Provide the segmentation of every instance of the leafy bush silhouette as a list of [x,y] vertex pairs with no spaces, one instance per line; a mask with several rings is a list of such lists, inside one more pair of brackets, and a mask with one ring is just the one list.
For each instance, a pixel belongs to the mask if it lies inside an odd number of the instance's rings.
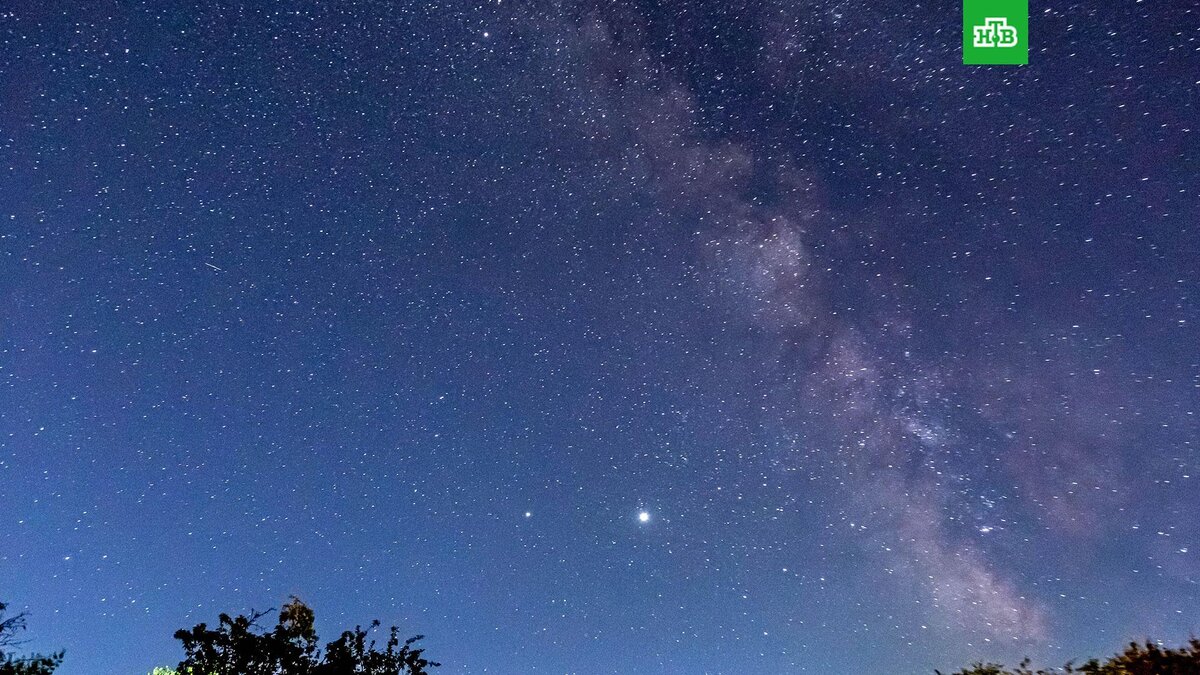
[[0,601],[0,675],[49,675],[62,663],[63,651],[48,655],[35,654],[23,657],[17,656],[10,650],[21,643],[16,636],[26,628],[26,613],[19,613],[9,617],[4,616],[8,606]]
[[1030,670],[1028,658],[1011,671],[1000,665],[979,663],[950,675],[1068,675],[1072,674],[1089,675],[1200,675],[1200,640],[1192,637],[1185,646],[1177,648],[1164,648],[1146,639],[1143,645],[1132,641],[1122,652],[1103,661],[1092,659],[1078,667],[1069,662],[1060,669],[1048,669]]
[[428,675],[428,669],[440,665],[423,658],[424,650],[413,646],[424,636],[416,636],[401,643],[396,626],[391,628],[382,649],[377,649],[376,642],[369,638],[369,631],[381,625],[375,620],[366,631],[360,626],[344,632],[321,651],[315,630],[313,610],[296,597],[282,607],[276,627],[269,630],[262,629],[257,622],[268,612],[260,612],[234,617],[222,613],[214,630],[202,622],[191,629],[177,631],[174,637],[182,642],[186,658],[177,667],[178,675]]

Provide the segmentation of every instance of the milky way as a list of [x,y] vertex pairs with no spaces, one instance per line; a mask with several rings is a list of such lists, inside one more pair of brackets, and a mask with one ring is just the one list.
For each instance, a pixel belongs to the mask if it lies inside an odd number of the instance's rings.
[[1197,137],[1200,13],[1187,3],[1032,4],[1029,66],[962,66],[959,4],[768,2],[182,3],[0,7],[0,599],[31,612],[32,648],[67,648],[64,675],[142,672],[178,661],[175,628],[300,597],[313,606],[323,635],[376,617],[417,634],[448,673],[928,673],[983,658],[1061,660],[1107,652],[1146,634],[1174,642],[1200,630],[1200,350],[1200,192]]

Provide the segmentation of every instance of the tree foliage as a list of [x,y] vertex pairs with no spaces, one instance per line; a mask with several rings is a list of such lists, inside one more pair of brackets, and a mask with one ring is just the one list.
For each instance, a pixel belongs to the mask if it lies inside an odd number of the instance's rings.
[[392,626],[381,649],[368,633],[380,625],[377,620],[365,631],[358,625],[321,649],[314,626],[314,611],[294,596],[281,610],[276,626],[268,631],[257,624],[266,612],[253,613],[249,616],[220,614],[218,626],[211,629],[203,622],[188,630],[178,630],[174,637],[182,642],[186,657],[178,666],[178,675],[428,675],[428,669],[440,665],[423,658],[424,650],[413,646],[423,635],[401,642],[398,629]]
[[1192,637],[1185,646],[1177,648],[1164,648],[1148,640],[1142,644],[1134,642],[1129,644],[1124,651],[1103,661],[1094,659],[1077,666],[1069,663],[1061,668],[1030,670],[1028,658],[1011,671],[1000,665],[979,663],[951,675],[1181,675],[1200,675],[1200,640]]
[[49,675],[62,663],[63,651],[47,655],[37,654],[21,657],[11,651],[21,643],[17,635],[26,629],[26,613],[20,613],[10,616],[6,616],[7,605],[0,601],[0,675]]

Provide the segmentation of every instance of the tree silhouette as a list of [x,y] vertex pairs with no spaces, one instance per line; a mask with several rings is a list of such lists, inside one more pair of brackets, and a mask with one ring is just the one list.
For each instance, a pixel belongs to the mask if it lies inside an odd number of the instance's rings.
[[9,617],[4,616],[8,606],[0,601],[0,675],[49,675],[62,663],[63,651],[48,655],[33,654],[25,657],[18,657],[11,650],[21,643],[17,635],[25,629],[27,615],[22,612]]
[[1072,674],[1089,675],[1200,675],[1200,640],[1192,637],[1185,646],[1177,648],[1164,648],[1148,640],[1144,644],[1130,643],[1124,651],[1103,661],[1092,659],[1078,667],[1069,662],[1060,669],[1048,669],[1030,670],[1028,658],[1013,670],[1008,670],[997,664],[987,664],[979,663],[950,675],[1068,675]]
[[[315,630],[313,610],[294,596],[281,610],[277,624],[272,630],[265,630],[257,623],[267,612],[253,613],[232,618],[226,614],[220,614],[218,627],[211,629],[203,622],[188,630],[178,630],[174,637],[183,643],[185,658],[178,666],[178,675],[428,675],[427,669],[439,665],[423,658],[423,650],[412,646],[424,636],[415,637],[401,643],[397,627],[392,627],[382,651],[376,648],[376,642],[369,639],[369,632],[359,626],[345,632],[321,651]],[[370,626],[370,630],[381,625],[376,620]]]
[[1075,672],[1091,675],[1200,675],[1200,640],[1192,637],[1185,646],[1178,648],[1162,648],[1148,640],[1142,645],[1132,643],[1121,653],[1102,663],[1094,659],[1079,667]]

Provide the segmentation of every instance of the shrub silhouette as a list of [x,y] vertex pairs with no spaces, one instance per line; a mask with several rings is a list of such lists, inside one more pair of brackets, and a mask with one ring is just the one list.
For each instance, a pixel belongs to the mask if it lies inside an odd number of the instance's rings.
[[1200,640],[1192,637],[1185,646],[1177,648],[1164,648],[1147,640],[1144,644],[1130,643],[1124,651],[1103,661],[1093,659],[1079,666],[1068,663],[1060,669],[1048,669],[1030,670],[1028,658],[1011,671],[1000,665],[979,663],[950,675],[1067,675],[1071,674],[1090,675],[1200,675]]
[[382,649],[378,649],[374,640],[369,638],[369,631],[381,625],[375,620],[366,631],[360,626],[344,632],[321,651],[314,627],[314,611],[294,596],[281,610],[276,626],[268,631],[260,627],[257,622],[268,613],[261,612],[233,617],[222,613],[214,630],[202,622],[189,630],[178,630],[174,637],[182,642],[186,658],[177,667],[178,675],[428,675],[428,669],[440,665],[423,658],[423,649],[413,647],[424,636],[416,636],[401,643],[396,626],[391,628]]
[[19,613],[9,617],[4,616],[8,605],[0,601],[0,675],[49,675],[62,663],[63,651],[48,655],[35,654],[23,657],[16,656],[11,650],[21,643],[17,635],[26,628],[26,613]]

